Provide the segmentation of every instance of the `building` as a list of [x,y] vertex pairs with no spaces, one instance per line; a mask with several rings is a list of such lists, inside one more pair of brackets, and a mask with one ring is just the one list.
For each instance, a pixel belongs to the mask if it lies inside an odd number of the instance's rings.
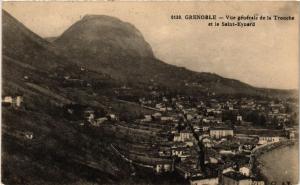
[[155,119],[160,119],[162,115],[161,113],[157,112],[153,114],[152,113],[152,117]]
[[232,129],[226,128],[211,128],[210,131],[210,137],[214,138],[219,139],[223,137],[233,136],[234,134]]
[[234,172],[235,170],[231,167],[227,167],[229,168],[226,168],[222,170],[222,174],[224,174],[228,172]]
[[222,185],[251,185],[251,181],[252,182],[250,178],[238,172],[234,172],[230,171],[231,172],[224,173],[222,176]]
[[114,114],[109,114],[107,117],[111,120],[117,120],[117,116]]
[[237,120],[238,122],[241,121],[239,122],[243,121],[242,116],[240,115],[237,116]]
[[13,100],[12,96],[5,96],[4,98],[3,96],[2,102],[4,103],[8,103],[12,104]]
[[172,146],[171,149],[171,155],[174,156],[182,156],[183,155],[183,151],[185,151],[187,147],[185,146],[181,143],[180,144]]
[[198,169],[196,164],[194,163],[190,163],[187,161],[188,162],[184,162],[179,165],[176,165],[175,168],[176,170],[179,174],[180,175],[186,179],[194,178],[198,177],[202,177],[203,179],[203,173],[201,169]]
[[97,118],[94,124],[96,124],[93,126],[99,126],[104,123],[104,122],[108,120],[106,117],[99,117],[101,118]]
[[207,148],[211,148],[213,145],[212,141],[208,138],[204,138],[202,141],[203,145]]
[[144,122],[148,122],[152,121],[152,116],[150,115],[144,115],[144,119],[141,120]]
[[180,133],[176,133],[174,136],[174,137],[173,141],[178,142],[183,141],[181,142],[189,141],[193,140],[193,133],[192,133],[188,131],[181,131]]
[[210,126],[202,126],[202,131],[204,132],[209,130]]
[[255,180],[240,173],[241,172],[237,172],[229,171],[231,172],[224,173],[222,176],[221,184],[224,185],[263,185],[265,184],[264,181],[259,180]]
[[159,103],[155,105],[155,108],[159,109],[160,108],[164,107],[164,105],[160,103]]
[[187,114],[186,117],[187,120],[190,121],[194,118],[193,117],[191,114]]
[[217,185],[219,184],[219,180],[218,177],[207,178],[199,177],[191,177],[189,180],[191,185]]
[[158,109],[160,110],[159,111],[163,112],[167,111],[167,108],[166,107],[162,107]]
[[271,143],[278,142],[284,139],[283,137],[277,136],[259,136],[259,139],[258,144],[261,145]]
[[[15,105],[16,107],[20,107],[22,102],[23,102],[23,97],[21,96],[17,96],[15,99]],[[14,103],[14,102],[13,101],[13,103]]]
[[31,140],[32,140],[34,136],[33,137],[33,132],[25,132],[24,135],[26,139]]
[[288,138],[291,139],[295,139],[296,137],[296,131],[290,130],[288,132]]
[[161,121],[165,122],[170,121],[174,121],[174,118],[170,116],[162,116],[161,119]]
[[92,122],[94,121],[95,115],[95,111],[93,110],[94,109],[88,108],[84,111],[84,117],[87,121],[91,123]]
[[158,153],[159,156],[162,157],[170,157],[172,155],[170,150],[160,150]]
[[154,167],[156,173],[170,172],[174,169],[172,169],[172,164],[170,163],[157,162]]
[[217,164],[218,163],[218,159],[217,159],[213,157],[209,157],[209,163],[213,164]]
[[243,167],[242,165],[239,169],[239,172],[244,175],[246,176],[250,176],[251,171],[249,166],[245,165]]
[[204,117],[202,120],[203,123],[214,123],[221,124],[222,123],[222,119],[219,117],[215,117],[212,116],[208,117]]
[[90,114],[86,116],[87,121],[91,123],[94,121],[95,115],[94,114]]
[[171,107],[167,107],[167,111],[172,111],[174,109]]
[[22,101],[23,103],[23,97],[21,96],[11,97],[13,96],[6,96],[2,98],[2,104],[5,105],[10,106],[16,108],[21,107]]

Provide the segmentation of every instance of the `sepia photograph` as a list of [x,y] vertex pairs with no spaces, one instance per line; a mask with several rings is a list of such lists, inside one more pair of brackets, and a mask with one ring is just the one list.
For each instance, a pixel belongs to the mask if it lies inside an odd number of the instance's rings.
[[297,185],[299,181],[299,20],[300,3],[290,1],[265,2],[189,1],[44,1],[2,1],[1,91],[2,95],[1,118],[1,183],[5,185]]

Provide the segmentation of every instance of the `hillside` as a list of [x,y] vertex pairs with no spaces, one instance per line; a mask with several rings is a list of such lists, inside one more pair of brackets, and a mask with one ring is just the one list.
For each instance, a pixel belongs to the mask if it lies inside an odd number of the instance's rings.
[[[3,38],[3,55],[10,57],[11,56],[16,59],[23,60],[27,60],[28,64],[33,65],[41,69],[47,69],[47,70],[55,68],[61,66],[61,62],[63,58],[59,56],[54,52],[54,48],[46,41],[28,29],[21,23],[15,19],[5,11],[2,11],[3,18],[2,25],[3,30],[2,34]],[[45,60],[46,57],[49,60]]]
[[[95,106],[100,110],[105,110],[105,106],[106,99],[99,96],[95,98],[88,92],[86,86],[74,85],[71,89],[64,79],[64,76],[69,76],[81,75],[82,80],[86,81],[95,78],[100,82],[103,80],[109,82],[109,77],[98,73],[83,71],[77,66],[73,64],[65,58],[58,55],[50,44],[29,30],[23,25],[3,10],[3,23],[2,27],[3,33],[3,48],[2,65],[3,69],[2,78],[2,92],[3,96],[14,96],[19,95],[23,97],[24,102],[21,108],[16,109],[9,107],[2,107],[2,182],[5,184],[55,184],[68,183],[80,181],[87,181],[92,178],[94,182],[110,182],[117,174],[122,176],[127,171],[120,172],[119,168],[126,167],[111,155],[111,150],[108,142],[111,138],[99,135],[96,131],[79,127],[77,122],[70,120],[66,117],[64,106],[75,102],[87,106]],[[33,139],[28,139],[25,133],[32,133]]]

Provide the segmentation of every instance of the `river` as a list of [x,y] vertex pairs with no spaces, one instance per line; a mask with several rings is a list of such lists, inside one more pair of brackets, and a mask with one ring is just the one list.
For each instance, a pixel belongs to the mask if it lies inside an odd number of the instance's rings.
[[276,182],[276,184],[281,184],[288,181],[292,184],[298,184],[299,166],[298,155],[299,147],[297,142],[296,144],[289,146],[284,146],[273,150],[266,153],[259,157],[259,160],[261,164],[261,171],[267,178],[269,182]]

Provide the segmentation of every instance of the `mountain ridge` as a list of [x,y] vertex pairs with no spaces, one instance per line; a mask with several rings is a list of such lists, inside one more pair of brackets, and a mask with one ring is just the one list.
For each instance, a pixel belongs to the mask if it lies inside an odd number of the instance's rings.
[[[197,83],[202,83],[203,80],[204,91],[208,91],[212,88],[214,88],[212,84],[206,84],[210,78],[212,83],[226,80],[219,75],[200,72],[196,72],[168,64],[158,59],[153,55],[151,47],[144,39],[140,32],[132,25],[114,17],[99,15],[86,15],[80,20],[71,25],[64,33],[53,41],[53,44],[64,51],[69,58],[73,58],[80,65],[90,67],[97,71],[110,74],[118,80],[131,83],[136,83],[133,81],[138,81],[142,83],[149,83],[148,80],[152,79],[160,85],[170,87],[175,85],[177,89],[180,86],[185,86],[194,80],[198,81]],[[226,93],[234,92],[235,87],[233,86],[238,84],[243,88],[237,87],[241,90],[246,88],[250,91],[255,91],[251,85],[243,83],[237,80],[229,79],[232,82],[226,82],[225,86],[229,86]],[[133,41],[134,42],[141,39],[140,43],[147,43],[142,47],[141,46],[134,48],[123,48],[124,45],[131,45],[126,43]],[[111,37],[111,34],[117,37],[117,40],[123,40],[120,42],[113,40],[107,41],[107,37],[102,36],[106,34],[108,29],[110,33],[108,37]],[[147,55],[139,55],[141,47],[142,48],[146,48],[150,47],[151,52]],[[128,34],[133,31],[135,32],[128,39]],[[106,48],[118,48],[116,49],[108,50]],[[102,51],[99,51],[99,46],[101,46]],[[115,28],[121,29],[123,31],[116,30]],[[165,79],[170,80],[167,84]],[[102,52],[104,51],[108,51],[108,53]],[[143,51],[148,49],[142,49]],[[171,73],[177,73],[175,75]]]
[[[71,50],[75,56],[79,56],[86,55],[86,53],[95,60],[101,61],[102,60],[114,60],[116,54],[120,52],[122,57],[148,57],[153,58],[153,52],[150,46],[144,39],[142,35],[134,26],[129,23],[122,22],[121,20],[109,16],[99,15],[87,15],[80,20],[71,25],[63,34],[53,41],[54,44],[58,46],[63,50]],[[84,50],[82,49],[87,48]]]
[[[117,80],[133,83],[133,79],[140,80],[129,76],[136,75],[139,77],[145,74],[145,78],[141,77],[142,83],[148,83],[148,80],[158,76],[164,76],[163,78],[170,80],[174,77],[177,82],[170,85],[185,86],[187,81],[191,83],[196,80],[205,91],[214,90],[214,85],[209,83],[215,83],[220,85],[221,81],[226,88],[223,94],[230,93],[239,93],[240,90],[245,94],[244,88],[256,94],[268,94],[272,89],[253,86],[235,79],[226,78],[214,73],[193,71],[185,68],[166,63],[156,58],[149,43],[145,41],[140,31],[131,24],[123,21],[118,18],[105,15],[100,15],[88,14],[78,21],[73,24],[64,32],[59,37],[42,38],[27,28],[20,22],[12,17],[12,16],[4,10],[1,12],[7,17],[3,23],[3,27],[7,26],[5,22],[14,20],[17,24],[18,29],[25,33],[25,37],[32,37],[41,48],[46,48],[63,61],[70,61],[74,62],[78,65],[87,67],[96,71],[110,75]],[[122,46],[117,46],[115,51],[107,49],[107,53],[99,52],[99,48],[93,43],[97,42],[90,39],[100,35],[104,35],[102,27],[107,31],[114,33],[116,27],[124,32],[116,32],[120,35],[117,37],[123,40]],[[143,43],[145,47],[142,52],[139,52],[140,47],[128,49],[125,47],[128,40],[122,38],[125,31],[125,38],[128,34],[132,37],[138,34],[139,43]],[[19,56],[14,52],[23,47],[15,46],[7,49],[4,45],[3,52],[4,55],[11,55],[8,51],[14,51],[13,56]],[[3,34],[6,45],[17,42],[10,42],[10,34],[5,33],[5,28]],[[100,36],[99,43],[105,47],[107,39]],[[73,42],[73,38],[79,38],[83,40],[84,44]],[[89,32],[85,33],[86,30],[91,30],[92,37],[85,37]],[[70,49],[68,42],[77,47],[75,50]],[[49,65],[61,66],[61,62],[55,62]],[[176,75],[168,74],[168,70],[174,73],[185,73]],[[74,34],[74,30],[79,33],[84,32],[84,35]],[[135,32],[131,35],[128,33],[133,30]],[[158,79],[159,83],[165,79]],[[161,85],[168,85],[168,83],[161,83]],[[115,44],[112,39],[109,43]],[[143,53],[148,50],[145,55],[138,53]],[[280,90],[283,91],[293,91],[291,90]],[[273,89],[276,91],[280,89]],[[83,51],[81,48],[85,48]],[[235,88],[239,89],[235,91]]]

